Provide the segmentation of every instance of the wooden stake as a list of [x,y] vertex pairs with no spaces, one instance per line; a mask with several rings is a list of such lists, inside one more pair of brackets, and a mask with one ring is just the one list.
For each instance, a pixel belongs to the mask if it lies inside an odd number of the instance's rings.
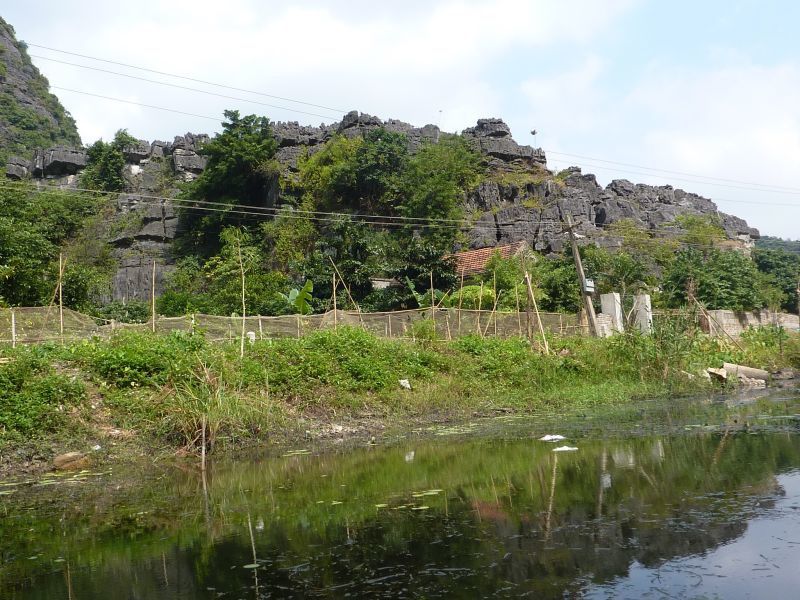
[[530,276],[526,271],[525,276],[529,298],[533,306],[535,311],[540,332],[542,337],[545,354],[549,356],[549,347],[538,308],[533,291]]
[[243,358],[244,354],[246,321],[246,297],[245,293],[246,289],[245,280],[245,273],[242,255],[240,234],[237,232],[237,247],[241,278],[241,290],[242,312],[242,322],[240,342],[240,358]]
[[261,315],[258,316],[259,335],[259,339],[263,341],[263,332],[262,319]]
[[494,336],[497,337],[497,321],[496,308],[498,303],[499,297],[496,286],[496,268],[493,272],[493,294],[495,298],[494,306],[493,308],[492,315],[494,319]]
[[333,290],[332,294],[334,311],[334,329],[337,330],[338,328],[338,315],[337,292],[337,284],[336,273],[333,273],[332,278],[333,286]]
[[156,319],[155,296],[155,288],[156,266],[156,262],[153,258],[152,265],[151,288],[151,316],[152,322],[151,329],[153,333],[156,331]]
[[497,335],[496,322],[496,309],[499,299],[500,293],[495,298],[494,304],[491,312],[488,319],[486,327],[482,334],[482,338],[483,337],[488,334],[489,327],[491,326],[493,317],[494,317],[495,329],[495,336]]
[[595,311],[590,293],[586,291],[586,279],[577,243],[573,229],[572,217],[567,213],[567,230],[569,234],[573,256],[581,288],[581,295],[583,299],[589,322],[591,334],[596,337],[599,336],[598,328]]
[[59,275],[58,286],[59,308],[60,334],[62,343],[63,343],[64,329],[63,297],[63,279],[64,267],[63,254],[59,253]]
[[16,348],[16,319],[15,312],[13,308],[11,308],[11,330],[12,344],[12,348]]
[[301,338],[301,325],[300,314],[296,315],[296,320],[297,338]]
[[479,300],[477,316],[477,332],[482,335],[481,322],[482,298],[484,285],[482,281],[480,285]]
[[354,306],[356,307],[360,322],[363,327],[363,320],[360,307],[355,301],[352,296],[348,287],[345,281],[333,260],[329,255],[329,259],[338,277],[339,281],[341,281],[349,299]]
[[388,337],[391,338],[392,336],[392,316],[390,312],[388,315]]
[[431,304],[431,318],[433,323],[434,329],[435,334],[435,327],[436,323],[435,316],[435,301],[433,279],[433,273],[431,269],[430,274],[430,292],[431,296],[430,300]]
[[460,286],[459,293],[458,316],[458,325],[457,323],[458,328],[457,335],[460,336],[461,332],[461,316],[463,296],[464,272],[464,266],[461,270]]
[[515,288],[516,308],[518,324],[518,333],[520,338],[523,337],[520,312],[520,305],[518,289],[518,285],[515,285]]
[[201,471],[204,472],[206,471],[206,423],[207,419],[206,415],[203,415],[202,420],[201,446]]

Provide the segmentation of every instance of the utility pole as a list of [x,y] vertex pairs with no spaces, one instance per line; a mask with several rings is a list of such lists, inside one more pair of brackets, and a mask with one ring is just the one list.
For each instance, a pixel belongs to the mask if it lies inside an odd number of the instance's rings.
[[590,333],[597,338],[598,335],[598,327],[594,307],[592,302],[591,293],[587,291],[586,279],[575,235],[573,229],[574,226],[570,214],[566,215],[567,224],[566,231],[569,233],[571,246],[576,268],[580,282],[581,292],[588,318],[590,327]]

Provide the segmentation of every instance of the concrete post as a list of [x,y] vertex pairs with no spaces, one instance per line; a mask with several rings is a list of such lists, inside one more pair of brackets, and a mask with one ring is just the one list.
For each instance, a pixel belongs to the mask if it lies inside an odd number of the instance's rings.
[[634,322],[637,328],[644,333],[649,334],[652,330],[653,316],[652,312],[651,299],[649,294],[637,294],[634,298],[634,307],[633,311],[634,315]]
[[624,332],[624,325],[623,310],[620,295],[615,292],[601,295],[601,312],[610,316],[612,325],[612,330],[618,332]]

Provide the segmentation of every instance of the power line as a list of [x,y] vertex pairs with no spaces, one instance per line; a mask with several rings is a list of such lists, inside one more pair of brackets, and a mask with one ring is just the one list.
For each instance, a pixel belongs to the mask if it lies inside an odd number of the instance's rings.
[[674,174],[738,184],[752,186],[770,187],[770,188],[800,192],[800,188],[795,188],[783,186],[777,186],[770,184],[764,184],[724,178],[690,173],[645,166],[622,162],[596,158],[583,155],[546,150],[546,154],[552,154],[589,160],[599,162],[661,172],[670,174]]
[[[477,223],[471,224],[465,221],[463,226],[452,223],[440,223],[434,218],[431,223],[408,223],[384,220],[391,217],[380,215],[362,215],[350,213],[315,211],[302,211],[298,215],[293,209],[278,209],[266,207],[257,207],[205,201],[197,201],[156,196],[146,196],[130,193],[121,193],[122,195],[136,196],[138,203],[144,206],[162,206],[162,201],[176,202],[179,209],[202,213],[218,213],[239,215],[260,220],[279,218],[334,223],[346,218],[358,223],[387,227],[413,227],[433,229],[447,229],[467,231],[496,231],[498,226],[491,224],[482,225]],[[641,230],[650,241],[663,241],[683,237],[683,233],[666,230]],[[100,194],[106,197],[120,193],[94,190],[82,190],[74,188],[64,190],[53,187],[50,191],[36,188],[22,188],[17,185],[16,189],[39,194],[43,194],[54,191],[69,192],[79,191]],[[601,229],[613,228],[613,224],[598,224],[587,221],[578,221],[574,226],[587,225]],[[562,220],[542,220],[529,223],[533,225],[562,224]],[[708,248],[708,245],[691,243],[681,240],[680,247]],[[0,183],[0,187],[11,187],[18,182],[8,182],[11,186]],[[566,232],[552,232],[560,236]],[[261,212],[266,210],[278,212]],[[258,210],[243,210],[251,208]],[[203,206],[195,205],[198,202]]]
[[221,120],[217,117],[213,117],[191,113],[175,109],[168,108],[117,98],[94,93],[77,90],[74,89],[51,85],[50,88],[89,96],[122,103],[169,112],[200,118],[211,120],[217,122]]
[[[104,197],[120,194],[136,197],[139,203],[148,206],[161,206],[163,201],[173,202],[179,209],[259,216],[265,219],[280,218],[313,220],[325,222],[337,222],[342,218],[346,218],[367,224],[386,226],[450,229],[459,230],[496,230],[496,224],[472,224],[465,220],[405,217],[339,212],[313,211],[285,208],[262,207],[205,201],[142,195],[133,193],[103,192],[95,190],[83,190],[76,188],[65,190],[54,188],[48,190],[13,187],[0,182],[0,188],[5,187],[40,194],[57,191],[99,194]],[[545,221],[530,222],[534,225],[560,223],[560,221],[549,220]]]
[[[471,222],[467,219],[450,219],[438,217],[413,217],[394,215],[379,215],[360,213],[329,211],[313,211],[290,207],[268,207],[201,200],[141,194],[134,192],[115,192],[85,188],[63,188],[56,186],[45,185],[35,189],[26,188],[27,183],[23,182],[6,181],[8,182],[0,182],[0,187],[9,187],[43,193],[42,187],[48,188],[53,192],[61,191],[86,193],[105,196],[122,195],[134,196],[141,200],[148,200],[169,201],[182,206],[186,204],[199,204],[227,208],[246,209],[269,215],[283,215],[287,212],[314,215],[342,217],[348,217],[373,218],[403,222],[413,225],[424,226],[429,223],[436,224],[462,224],[466,227],[472,227]],[[541,219],[534,224],[559,223],[562,221],[555,219]],[[493,224],[490,228],[496,228]]]
[[[697,184],[714,185],[747,191],[800,195],[800,188],[787,187],[691,173],[591,157],[584,155],[548,150],[548,154],[584,159],[604,163],[603,165],[586,165],[591,167],[638,175],[668,174],[694,178],[696,179],[676,179],[684,182]],[[345,110],[295,99],[227,85],[111,60],[28,42],[28,46],[96,61],[217,87],[259,95],[340,113],[346,112]],[[239,101],[250,102],[270,107],[328,119],[333,117],[220,94],[116,72],[41,56],[35,56],[42,59],[157,84]],[[189,113],[182,111],[84,92],[77,90],[52,86],[57,89],[135,105],[218,121],[218,118]],[[617,165],[639,169],[641,171],[630,171],[608,168],[606,164]]]
[[231,90],[248,93],[261,96],[295,103],[331,111],[344,114],[346,110],[308,102],[291,98],[243,88],[228,85],[172,73],[157,70],[125,63],[69,51],[32,43],[27,43],[27,46],[39,48],[59,53],[115,65],[174,78]]
[[32,58],[42,59],[62,64],[127,78],[188,91],[242,102],[246,102],[276,109],[329,119],[336,118],[330,115],[324,115],[288,107],[271,104],[252,99],[241,98],[171,83],[159,81],[127,74],[69,62],[36,55],[31,55]]
[[[749,187],[733,184],[728,184],[711,181],[706,181],[682,178],[677,176],[670,176],[670,181],[680,181],[697,185],[707,185],[747,191],[759,193],[765,193],[791,195],[796,195],[800,196],[800,190],[795,191],[772,189],[766,189]],[[585,162],[583,162],[583,166],[598,169],[628,174],[639,175],[663,176],[663,174],[644,170],[638,170],[624,169],[612,167]]]

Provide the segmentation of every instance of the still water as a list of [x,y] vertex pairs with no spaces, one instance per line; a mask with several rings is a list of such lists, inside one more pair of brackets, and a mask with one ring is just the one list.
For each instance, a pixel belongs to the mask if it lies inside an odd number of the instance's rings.
[[[301,447],[239,461],[213,463],[206,477],[190,466],[160,465],[128,471],[122,469],[0,484],[0,597],[9,599],[98,598],[146,599],[205,598],[570,598],[795,598],[800,587],[800,399],[797,392],[781,392],[759,399],[656,403],[601,419],[553,420],[504,418],[414,432],[373,445],[321,451]],[[554,444],[537,440],[544,433],[563,433],[568,439]],[[578,450],[553,452],[561,444]]]

